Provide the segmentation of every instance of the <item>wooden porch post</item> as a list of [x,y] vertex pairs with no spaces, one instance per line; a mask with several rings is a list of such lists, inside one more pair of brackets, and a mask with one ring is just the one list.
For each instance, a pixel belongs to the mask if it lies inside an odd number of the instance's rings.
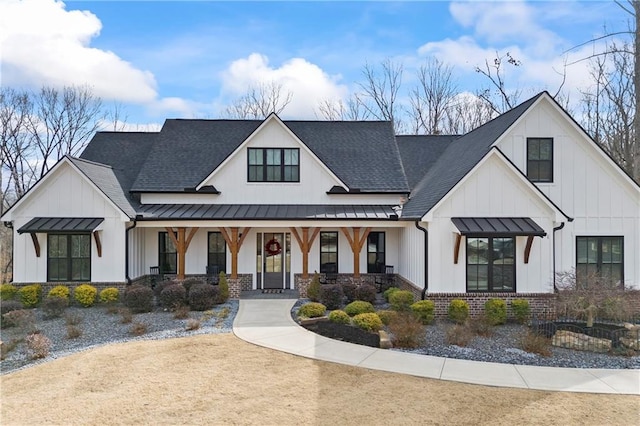
[[312,245],[320,230],[320,228],[313,228],[313,233],[309,239],[309,227],[302,227],[302,239],[300,236],[296,228],[291,226],[290,228],[300,248],[302,255],[302,278],[306,280],[309,276],[308,267],[308,255]]
[[230,228],[231,236],[225,227],[221,227],[218,229],[222,232],[223,237],[228,245],[231,252],[232,262],[231,279],[237,279],[238,275],[238,254],[243,242],[251,228],[249,227],[244,228],[240,236],[239,231],[239,227],[234,227]]
[[360,238],[360,227],[353,227],[353,238],[348,229],[342,226],[340,229],[346,237],[349,243],[352,250],[353,255],[354,267],[354,278],[359,278],[360,276],[359,262],[360,254],[361,250],[364,245],[371,230],[371,227],[366,228]]
[[166,227],[168,234],[176,248],[178,260],[177,271],[177,279],[182,280],[185,278],[185,268],[186,252],[194,235],[198,229],[197,227],[191,228],[188,236],[186,236],[186,227],[181,227],[177,228],[177,237],[173,227]]

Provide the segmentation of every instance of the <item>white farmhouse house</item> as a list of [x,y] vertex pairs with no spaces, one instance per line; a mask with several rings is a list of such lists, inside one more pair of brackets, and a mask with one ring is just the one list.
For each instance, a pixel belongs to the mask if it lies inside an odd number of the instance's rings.
[[555,272],[575,269],[578,274],[594,271],[609,275],[627,287],[640,289],[640,187],[623,171],[545,91],[469,133],[461,136],[395,136],[391,122],[282,121],[275,113],[263,120],[167,120],[158,133],[98,132],[79,158],[64,157],[0,219],[14,231],[14,283],[86,282],[121,285],[146,279],[152,272],[181,277],[226,270],[235,297],[243,290],[298,289],[303,296],[313,271],[343,280],[372,281],[377,275],[393,271],[395,281],[425,298],[463,297],[480,300],[497,295],[543,300],[553,293]]

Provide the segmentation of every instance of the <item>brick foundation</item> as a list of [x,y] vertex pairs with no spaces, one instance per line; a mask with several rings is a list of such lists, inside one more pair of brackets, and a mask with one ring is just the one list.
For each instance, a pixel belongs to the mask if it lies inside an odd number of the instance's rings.
[[302,278],[302,275],[295,274],[294,278],[295,284],[295,288],[298,290],[300,299],[301,298],[307,298],[308,290],[309,287],[313,279],[312,277],[308,278]]

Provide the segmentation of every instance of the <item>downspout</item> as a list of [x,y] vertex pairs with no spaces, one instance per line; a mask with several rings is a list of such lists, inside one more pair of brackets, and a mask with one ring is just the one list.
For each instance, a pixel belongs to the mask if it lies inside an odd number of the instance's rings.
[[424,233],[424,287],[421,296],[421,300],[425,300],[427,289],[428,291],[428,230],[425,228],[419,225],[419,220],[416,220],[415,223],[416,228],[420,230]]
[[129,275],[129,232],[137,226],[137,221],[139,216],[136,216],[133,220],[133,224],[125,229],[125,275],[127,283],[127,286],[131,285],[132,281]]
[[554,293],[557,293],[558,291],[556,283],[557,278],[556,267],[556,232],[564,228],[565,224],[565,222],[561,222],[561,223],[558,227],[554,227],[553,230],[552,248],[553,258],[553,285]]

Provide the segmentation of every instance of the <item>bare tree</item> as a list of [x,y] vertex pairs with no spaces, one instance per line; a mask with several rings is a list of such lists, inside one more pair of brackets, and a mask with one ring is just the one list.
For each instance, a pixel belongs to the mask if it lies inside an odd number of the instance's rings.
[[249,87],[247,93],[239,98],[226,108],[226,114],[229,118],[240,119],[263,119],[273,112],[277,114],[281,113],[291,101],[294,95],[289,91],[284,92],[282,84],[271,81],[271,82]]
[[371,115],[368,109],[364,107],[361,96],[354,94],[347,99],[346,101],[340,100],[335,101],[327,99],[321,101],[318,106],[318,111],[316,115],[325,120],[330,121],[356,121],[369,119]]
[[402,83],[403,67],[401,63],[394,62],[390,59],[386,59],[380,63],[379,67],[375,67],[369,64],[365,64],[362,71],[365,81],[359,84],[363,92],[359,99],[365,109],[370,113],[372,117],[378,120],[392,121],[398,134],[402,128],[402,121],[400,115],[401,111],[401,107],[397,104],[399,91]]
[[486,101],[473,94],[461,94],[455,96],[446,112],[444,119],[444,127],[449,134],[465,134],[484,124],[498,115]]
[[517,105],[521,94],[521,90],[508,90],[506,86],[504,65],[507,64],[514,67],[521,67],[521,62],[513,57],[508,51],[504,56],[496,52],[496,57],[491,60],[486,59],[484,67],[476,67],[475,71],[485,76],[490,81],[490,87],[483,89],[477,95],[486,102],[493,109],[495,113],[500,114],[511,109]]

